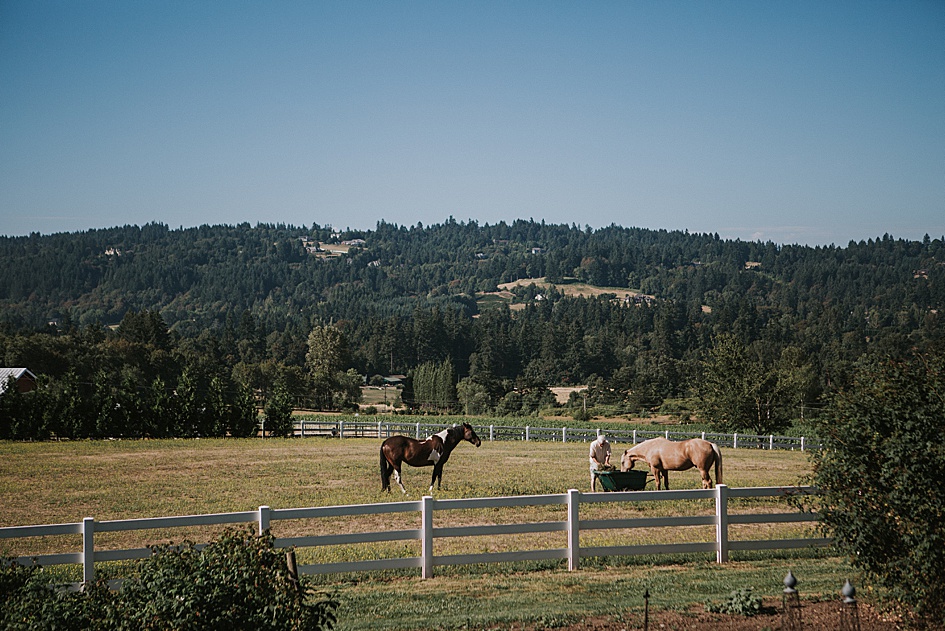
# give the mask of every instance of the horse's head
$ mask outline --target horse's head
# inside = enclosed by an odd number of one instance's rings
[[[462,425],[463,431],[463,439],[478,447],[481,445],[481,441],[470,424],[464,422]]]
[[[621,471],[628,471],[633,469],[634,465],[637,460],[646,460],[643,456],[632,453],[632,449],[628,449],[621,455]]]

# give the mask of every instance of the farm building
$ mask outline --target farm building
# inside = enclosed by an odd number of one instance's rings
[[[36,377],[28,368],[10,368],[0,367],[0,395],[7,389],[10,378],[14,380],[15,386],[20,393],[27,392],[37,389]]]

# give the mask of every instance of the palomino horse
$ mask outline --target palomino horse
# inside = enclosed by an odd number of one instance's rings
[[[625,451],[621,459],[621,470],[626,471],[633,468],[636,461],[641,460],[648,464],[657,482],[657,490],[661,489],[661,482],[665,482],[665,488],[669,491],[668,470],[683,471],[697,466],[701,474],[704,489],[712,488],[712,481],[709,474],[710,468],[715,465],[716,483],[722,483],[722,457],[718,445],[699,438],[676,442],[660,437],[647,440]]]
[[[383,490],[390,492],[390,476],[392,472],[403,493],[407,494],[401,475],[401,466],[403,462],[415,467],[433,466],[430,489],[431,493],[435,483],[439,489],[442,481],[442,470],[452,451],[464,439],[479,448],[482,443],[468,422],[461,425],[447,429],[422,441],[400,435],[390,437],[383,442],[380,449],[380,473]]]

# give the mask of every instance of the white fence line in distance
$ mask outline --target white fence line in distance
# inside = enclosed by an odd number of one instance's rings
[[[655,437],[664,437],[671,440],[683,440],[693,438],[703,438],[724,447],[737,449],[742,448],[762,449],[801,450],[820,449],[820,445],[809,441],[804,437],[795,437],[775,435],[729,434],[709,432],[690,432],[629,429],[598,429],[561,427],[557,428],[525,426],[472,425],[482,440],[497,441],[511,440],[565,442],[590,442],[601,433],[606,433],[610,442],[637,443]],[[379,420],[374,421],[316,420],[301,419],[295,421],[293,433],[297,437],[384,438],[399,434],[422,439],[453,425],[441,424],[398,422]]]

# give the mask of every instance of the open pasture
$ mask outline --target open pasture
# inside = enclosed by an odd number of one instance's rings
[[[378,439],[302,439],[190,440],[0,443],[0,526],[77,522],[90,515],[97,521],[253,510],[262,505],[285,508],[399,501],[404,499],[398,489],[389,494],[380,492]],[[587,443],[485,442],[478,449],[467,443],[459,444],[445,468],[443,489],[434,493],[437,499],[561,493],[573,488],[588,492]],[[726,449],[724,453],[724,481],[730,486],[790,486],[800,483],[808,470],[807,455],[799,452]],[[661,502],[612,507],[589,506],[581,518],[677,514],[712,514],[710,502]],[[437,525],[561,520],[560,507],[535,507],[510,511],[458,511]],[[410,515],[397,518],[410,523],[378,523],[367,518],[334,523],[279,522],[273,526],[277,537],[296,536],[324,531],[343,532],[416,527]],[[115,547],[209,538],[213,532],[197,528],[151,533],[109,533]],[[60,551],[68,542],[49,539],[0,543],[0,553],[21,555]],[[405,483],[413,500],[427,493],[432,468],[404,468]],[[670,473],[673,489],[701,488],[697,471]],[[377,553],[369,550],[322,550],[320,555],[360,555]],[[516,544],[491,537],[478,545],[490,550]],[[744,500],[750,510],[769,510],[768,500]],[[660,533],[637,532],[644,542]],[[627,445],[613,444],[615,460]],[[402,544],[389,552],[401,556]],[[603,541],[589,540],[586,545],[604,545]],[[466,540],[453,545],[471,545]]]
[[[0,443],[0,526],[76,522],[87,516],[105,520],[252,510],[264,505],[278,508],[402,501],[401,492],[381,493],[378,473],[380,440],[372,439],[314,439],[117,441],[57,443]],[[851,573],[846,564],[822,551],[747,555],[721,567],[704,555],[584,560],[580,572],[570,574],[557,562],[524,563],[520,566],[440,568],[434,580],[421,580],[414,571],[316,577],[321,589],[336,593],[341,603],[338,629],[521,628],[523,624],[558,627],[589,616],[605,616],[617,621],[639,616],[644,588],[652,592],[651,607],[684,609],[708,599],[722,600],[736,587],[751,586],[761,593],[778,597],[787,568],[801,578],[805,596],[830,596]],[[466,443],[458,445],[444,471],[444,487],[436,498],[482,497],[560,493],[570,488],[588,491],[587,443],[485,442],[479,450]],[[802,482],[810,467],[805,453],[725,449],[724,481],[730,486],[791,486]],[[410,514],[306,523],[276,522],[273,528],[278,537],[416,527],[417,517]],[[547,506],[516,510],[450,511],[436,517],[438,526],[561,520],[561,507]],[[582,509],[582,519],[712,513],[712,505],[681,501],[622,505],[590,505]],[[561,532],[521,536],[437,540],[437,553],[509,550],[518,545],[556,548]],[[300,563],[416,555],[412,541],[300,551]],[[207,541],[222,527],[99,534],[105,547],[128,547],[182,540]],[[631,536],[641,542],[700,539],[694,528],[591,533],[581,545],[608,545],[616,538]],[[33,554],[76,549],[77,537],[52,537],[24,544],[22,540],[0,541],[0,555]],[[427,492],[431,469],[404,468],[405,482],[413,500]],[[673,489],[701,488],[697,471],[670,473]],[[784,508],[762,498],[742,501],[744,511],[780,511]],[[463,591],[475,595],[475,608],[454,598]],[[615,457],[628,445],[614,444]],[[750,534],[732,533],[733,538],[750,538]],[[99,575],[109,577],[109,567],[102,567]]]

